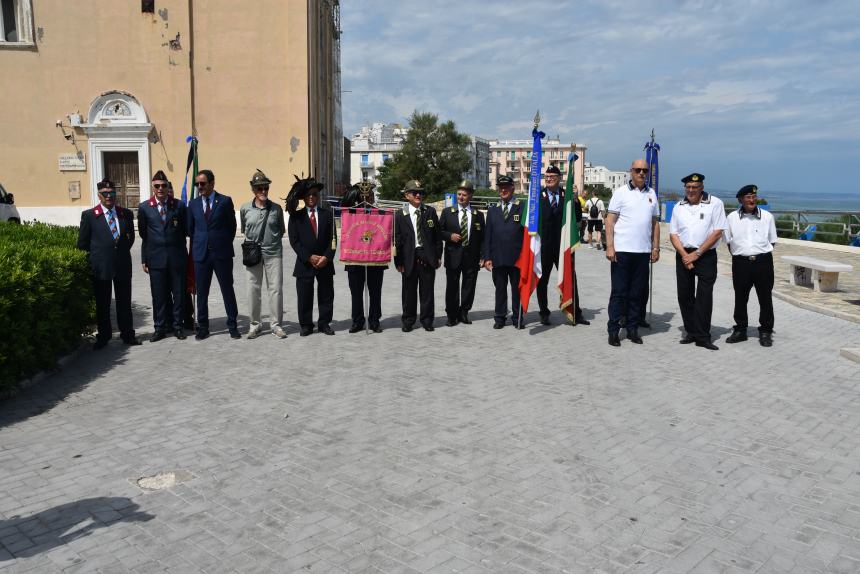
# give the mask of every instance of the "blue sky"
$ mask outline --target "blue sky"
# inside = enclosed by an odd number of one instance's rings
[[[528,138],[535,109],[540,109],[545,133],[588,146],[587,161],[626,170],[654,129],[663,150],[661,158],[661,188],[681,188],[679,178],[693,171],[703,172],[711,188],[733,190],[752,182],[764,189],[811,192],[844,190],[860,194],[853,171],[860,162],[860,1],[673,1],[629,2],[617,0],[584,1],[344,0],[341,4],[343,96],[343,128],[348,137],[364,124],[376,121],[404,123],[415,108],[453,120],[461,131],[487,138]]]

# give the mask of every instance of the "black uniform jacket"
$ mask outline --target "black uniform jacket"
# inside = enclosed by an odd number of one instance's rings
[[[130,249],[135,240],[134,217],[130,210],[118,206],[114,207],[117,223],[119,227],[119,238],[115,241],[107,221],[103,206],[100,204],[82,213],[77,248],[88,252],[88,258],[95,278],[99,280],[130,279],[132,274],[132,267]]]

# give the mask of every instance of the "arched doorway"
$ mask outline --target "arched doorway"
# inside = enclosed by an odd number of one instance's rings
[[[107,177],[117,184],[117,203],[123,207],[137,208],[142,196],[149,197],[148,185],[150,174],[149,136],[152,126],[143,107],[131,94],[119,91],[110,91],[100,95],[90,105],[87,124],[83,126],[88,138],[88,149],[91,162],[91,205],[97,204],[96,183]]]

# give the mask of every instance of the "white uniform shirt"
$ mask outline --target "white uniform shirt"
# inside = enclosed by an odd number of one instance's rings
[[[616,214],[618,218],[614,226],[614,249],[618,252],[643,253],[650,253],[652,249],[652,220],[659,219],[660,209],[654,189],[648,188],[643,189],[633,188],[631,182],[614,190],[607,212]]]
[[[727,227],[723,234],[732,255],[749,256],[773,252],[773,244],[778,240],[774,217],[770,212],[758,208],[751,214],[743,213],[743,207],[730,213],[727,217]]]
[[[669,230],[670,234],[677,235],[685,248],[699,248],[715,230],[725,230],[727,226],[724,203],[718,198],[709,194],[703,194],[702,198],[697,205],[692,205],[685,199],[678,203],[673,211]],[[715,249],[719,243],[719,239],[711,248]]]

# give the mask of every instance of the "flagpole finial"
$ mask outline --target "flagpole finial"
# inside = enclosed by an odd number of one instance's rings
[[[651,135],[651,139],[652,143],[654,142],[655,138],[655,132],[654,128],[652,128]]]
[[[537,129],[541,120],[539,111],[538,109],[533,120],[534,122],[534,129]]]

